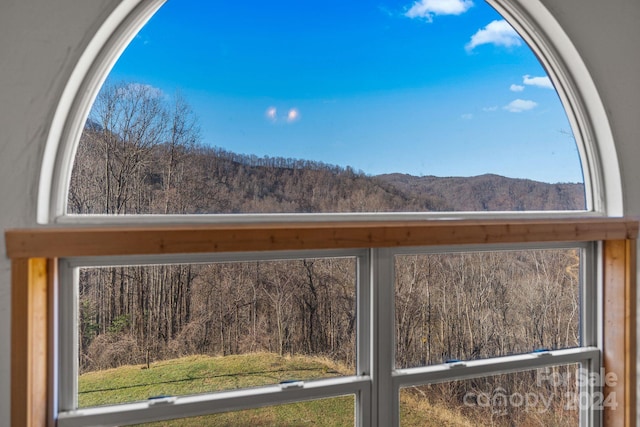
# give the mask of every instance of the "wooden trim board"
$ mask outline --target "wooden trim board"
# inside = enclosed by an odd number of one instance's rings
[[[639,223],[623,218],[564,218],[552,220],[459,220],[295,223],[243,224],[125,227],[77,227],[10,230],[6,232],[7,255],[11,258],[92,256],[186,253],[266,251],[289,250],[396,247],[403,246],[427,246],[473,244],[491,244],[572,241],[621,240],[636,237]]]

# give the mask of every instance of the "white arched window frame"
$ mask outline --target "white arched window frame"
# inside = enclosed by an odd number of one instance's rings
[[[78,141],[92,102],[111,68],[128,43],[162,4],[163,0],[123,0],[112,12],[87,46],[69,80],[53,118],[43,158],[38,196],[37,219],[40,224],[65,223],[69,224],[178,223],[202,222],[211,223],[245,223],[301,221],[330,221],[347,219],[354,222],[375,219],[434,219],[456,217],[507,219],[515,217],[621,216],[623,211],[621,183],[615,147],[607,116],[595,86],[584,63],[570,40],[548,10],[539,2],[488,0],[521,35],[536,54],[552,79],[565,108],[574,133],[582,164],[588,209],[583,212],[470,213],[440,214],[420,213],[343,215],[335,214],[301,215],[289,214],[267,215],[141,216],[66,216],[66,205],[68,186]],[[371,363],[361,363],[358,370],[366,371],[365,377],[376,377],[372,391],[367,378],[329,384],[330,392],[318,392],[317,397],[335,395],[343,391],[358,394],[357,412],[361,425],[390,425],[397,421],[397,389],[403,385],[428,381],[441,375],[436,368],[414,373],[413,379],[394,377],[391,371],[393,353],[376,354],[379,349],[393,347],[392,325],[393,311],[392,305],[378,305],[374,300],[393,298],[392,294],[375,294],[381,290],[388,293],[392,288],[379,285],[380,281],[393,282],[393,270],[388,261],[396,251],[385,249],[353,252],[366,267],[365,281],[374,282],[368,290],[372,294],[360,293],[359,305],[362,319],[366,324],[359,332],[363,338],[360,345],[376,355],[363,353]],[[602,303],[597,291],[602,287],[596,267],[589,267],[584,273],[590,277],[591,288],[583,291],[589,308],[582,325],[587,329],[588,348],[574,354],[558,353],[554,363],[570,363],[578,361],[600,365],[600,354],[594,349],[602,339],[595,322]],[[176,262],[173,257],[140,258],[128,260],[108,258],[81,260],[71,258],[61,264],[61,280],[70,279],[72,269],[82,265],[147,262]],[[478,364],[471,366],[470,375],[506,372],[545,365],[518,358],[497,363]],[[65,406],[73,405],[73,384],[66,383],[63,375],[58,382],[63,390],[53,393],[56,407],[60,399]],[[57,346],[61,349],[56,358],[60,360],[74,360],[74,354],[64,353],[75,338],[68,334]],[[133,420],[144,421],[149,415],[134,408],[130,412],[114,409],[118,416],[132,415]],[[73,307],[73,294],[61,292],[59,311]],[[83,417],[68,413],[61,425],[84,425]],[[594,260],[600,256],[597,245],[579,246],[588,253],[586,258]],[[585,425],[598,425],[599,418],[585,411],[580,418]],[[88,411],[94,421],[111,415],[99,411]],[[392,406],[377,411],[371,408],[389,400]],[[60,365],[66,374],[74,372],[73,365]],[[267,397],[264,404],[278,403],[278,398]],[[536,248],[529,244],[514,248]],[[380,319],[387,319],[387,323],[379,327]],[[368,317],[373,313],[377,316],[377,322]],[[226,407],[243,408],[243,403]],[[70,317],[65,325],[72,325],[74,320]],[[222,407],[233,400],[224,400]],[[364,307],[370,299],[372,306]],[[198,413],[197,406],[190,414]],[[311,390],[308,396],[317,396]]]
[[[554,84],[566,111],[580,156],[584,179],[587,215],[621,216],[623,212],[621,180],[615,147],[607,115],[588,70],[571,41],[551,14],[539,1],[500,0],[487,1],[516,29],[538,57]],[[37,221],[42,224],[123,221],[123,218],[101,216],[81,217],[67,215],[67,194],[76,150],[85,121],[93,101],[109,72],[127,45],[162,4],[165,0],[123,0],[103,24],[88,45],[66,86],[52,121],[43,158],[38,192]],[[157,216],[152,219],[146,216],[142,221],[205,221],[253,221],[266,219],[256,215],[209,215],[193,217]],[[278,214],[276,220],[298,220],[300,215]],[[340,214],[316,215],[323,220],[344,219]],[[430,217],[447,216],[447,214],[421,213],[417,217]],[[495,217],[502,214],[477,212],[470,215]],[[141,220],[128,216],[124,221],[137,222]],[[408,214],[390,215],[406,218]],[[376,220],[387,215],[376,214]],[[366,219],[364,214],[354,219]],[[515,213],[504,213],[508,216]]]

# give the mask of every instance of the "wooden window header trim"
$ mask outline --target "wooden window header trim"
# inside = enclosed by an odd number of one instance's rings
[[[636,239],[638,234],[638,221],[627,218],[564,218],[560,219],[502,219],[340,222],[276,223],[192,225],[108,226],[40,228],[7,230],[5,234],[8,258],[106,256],[117,255],[149,255],[191,253],[362,248],[415,246],[433,246],[471,244],[489,244],[563,242]]]

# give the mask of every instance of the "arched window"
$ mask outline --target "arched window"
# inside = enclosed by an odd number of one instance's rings
[[[533,6],[523,12],[505,2],[494,5],[518,31],[487,6],[462,2],[460,12],[398,5],[395,10],[377,9],[374,17],[368,16],[367,36],[377,36],[380,44],[360,53],[342,73],[326,73],[310,59],[317,52],[316,63],[328,57],[323,66],[344,60],[346,49],[335,49],[336,35],[314,45],[298,72],[305,75],[313,65],[315,74],[294,80],[265,56],[279,56],[293,63],[302,49],[285,49],[286,34],[297,31],[294,25],[274,35],[270,55],[242,54],[247,38],[235,37],[234,51],[242,52],[229,66],[219,45],[206,62],[203,55],[190,55],[196,70],[221,69],[215,74],[171,81],[167,74],[141,75],[130,69],[142,51],[159,49],[138,35],[105,87],[117,84],[146,87],[169,104],[181,103],[197,114],[198,134],[199,160],[234,156],[250,170],[253,164],[305,163],[316,168],[311,179],[324,183],[312,194],[301,185],[262,189],[250,204],[237,201],[253,197],[251,189],[215,184],[218,177],[189,174],[180,184],[182,191],[162,176],[169,170],[161,164],[141,174],[146,176],[147,202],[125,208],[98,198],[119,190],[117,184],[109,191],[78,171],[67,194],[76,144],[58,144],[59,132],[52,132],[41,180],[39,220],[72,221],[66,213],[122,213],[377,212],[571,210],[620,214],[619,180],[614,151],[601,148],[612,144],[607,122],[586,118],[603,114],[595,89],[588,79],[569,80],[569,76],[585,74],[578,56],[544,8]],[[63,129],[63,141],[78,141],[81,133],[98,132],[98,128],[81,124],[92,98],[123,45],[156,8],[155,2],[142,2],[128,32],[113,34],[83,85],[83,96],[74,104],[79,114]],[[454,52],[431,64],[431,55],[419,54],[421,45],[439,44],[432,34],[448,34],[446,28],[463,29],[450,47]],[[336,193],[335,188],[344,186],[350,172],[359,176],[348,198],[330,194],[344,202],[319,203],[317,194]],[[270,75],[253,73],[256,92],[248,96],[237,81],[246,78],[237,70],[263,66],[271,69]],[[342,18],[327,18],[324,23],[337,22],[349,34],[348,19],[355,20],[360,12],[356,7],[333,11]],[[210,192],[198,202],[169,204],[172,191],[184,195],[206,188]],[[524,14],[537,13],[536,24],[555,37],[552,45]],[[164,16],[188,17],[171,13],[171,2],[157,19],[160,26],[169,24]],[[77,168],[91,171],[94,178],[106,179],[90,164],[76,162]],[[293,104],[303,101],[313,106],[304,114]],[[475,175],[475,179],[432,179],[434,174],[446,178]],[[211,11],[217,20],[234,10]],[[95,108],[89,124],[97,125],[99,110]],[[88,144],[80,144],[80,158],[86,158]],[[224,36],[225,26],[215,26],[218,38]],[[330,149],[347,140],[349,149]],[[394,45],[408,45],[399,53],[392,51]],[[252,187],[265,185],[254,175]],[[84,190],[77,194],[75,182],[82,182]],[[429,112],[440,116],[429,123]],[[252,26],[245,18],[237,26]],[[222,64],[211,69],[213,58]],[[166,61],[158,52],[154,60]],[[350,201],[359,195],[365,202]],[[260,91],[271,96],[260,99]],[[411,70],[405,78],[401,70]],[[227,84],[232,75],[237,82]]]
[[[136,38],[111,77],[105,74],[125,44],[159,6],[159,2],[123,2],[88,51],[86,77],[71,81],[65,96],[74,98],[65,126],[51,132],[63,142],[49,145],[42,179],[39,218],[43,223],[106,224],[104,248],[56,255],[59,277],[53,410],[59,425],[122,424],[201,416],[192,422],[246,423],[256,416],[283,424],[324,417],[345,425],[422,425],[429,417],[473,423],[492,415],[516,424],[529,422],[531,414],[566,425],[597,425],[596,408],[581,405],[580,396],[597,397],[598,386],[579,379],[600,373],[602,354],[601,308],[603,232],[594,237],[562,218],[569,212],[580,221],[621,212],[615,154],[603,150],[611,141],[606,122],[594,124],[603,111],[590,81],[574,79],[585,71],[575,51],[542,5],[495,2],[504,19],[485,5],[466,0],[410,2],[365,10],[358,3],[327,2],[311,13],[293,2],[249,11],[236,2],[198,9],[199,24],[181,14],[180,3],[168,3]],[[197,55],[181,40],[162,68],[198,74],[179,92],[158,73],[143,81],[127,64],[148,61],[141,52],[156,43],[153,24],[182,17],[183,32],[211,25],[217,32],[209,40],[215,64],[198,56],[200,68],[185,68]],[[418,49],[438,41],[430,33],[438,28],[467,28],[451,34],[458,51],[443,42],[432,49],[445,51],[438,61]],[[180,224],[177,230],[112,228],[146,222]],[[559,220],[552,233],[527,220]],[[170,233],[190,232],[189,245],[171,240]],[[434,175],[480,175],[473,178],[438,178]],[[129,250],[122,249],[122,238],[132,239]],[[602,406],[615,404],[603,393]],[[525,219],[512,211],[528,211]],[[443,153],[444,142],[455,148]],[[552,168],[555,154],[563,159]]]
[[[92,107],[76,154],[67,203],[67,214],[230,214],[491,211],[591,211],[591,196],[586,200],[581,161],[572,128],[548,74],[518,33],[488,5],[466,1],[397,3],[392,7],[366,7],[327,2],[315,13],[287,2],[246,8],[230,2],[206,6],[170,1],[151,19],[120,57]]]

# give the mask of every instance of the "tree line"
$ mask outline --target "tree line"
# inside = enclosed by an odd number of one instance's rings
[[[80,372],[110,368],[126,364],[148,364],[154,361],[196,354],[227,355],[267,351],[282,355],[303,354],[323,356],[355,367],[356,311],[355,260],[351,258],[322,258],[314,259],[170,265],[91,268],[82,269],[80,277]]]

